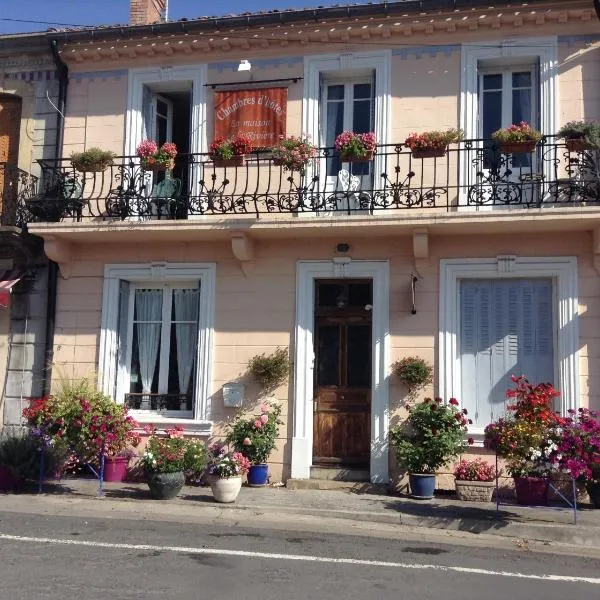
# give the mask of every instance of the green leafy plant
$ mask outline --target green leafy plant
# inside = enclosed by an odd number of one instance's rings
[[[420,389],[431,383],[433,379],[433,367],[423,359],[416,357],[408,357],[396,362],[392,366],[392,371],[408,389],[409,395],[413,396]]]
[[[425,132],[421,134],[413,133],[405,140],[404,144],[412,150],[439,149],[445,148],[451,143],[456,143],[460,141],[464,138],[464,134],[462,130],[458,129],[450,129],[445,131],[433,131]]]
[[[260,407],[260,413],[249,417],[239,414],[232,425],[226,439],[227,443],[232,445],[235,450],[249,459],[252,464],[264,464],[275,447],[279,431],[279,425],[283,424],[279,418],[281,411],[281,405],[263,402]]]
[[[557,137],[568,140],[584,140],[590,147],[598,149],[600,148],[600,123],[596,122],[572,121],[565,124],[558,132]]]
[[[150,435],[145,450],[140,461],[145,470],[154,473],[167,473],[184,472],[188,478],[198,477],[205,469],[208,462],[208,453],[204,443],[196,439],[184,439],[184,429],[179,426],[165,430],[165,436],[158,435],[156,428],[151,426],[145,429]]]
[[[85,151],[71,154],[71,163],[76,170],[82,172],[99,172],[105,170],[108,166],[112,165],[116,154],[111,151],[105,151],[97,147],[93,147]]]
[[[500,129],[491,134],[492,139],[500,143],[538,142],[542,136],[541,132],[537,131],[529,124],[525,122],[522,122],[517,125],[513,124],[506,128]]]
[[[278,348],[271,354],[262,354],[253,356],[248,363],[248,368],[251,375],[257,382],[264,392],[270,392],[285,382],[291,371],[291,362],[289,358],[289,353],[287,348]]]
[[[411,473],[420,474],[433,474],[453,458],[464,451],[467,446],[464,440],[469,421],[466,415],[466,409],[459,410],[457,400],[453,398],[445,405],[440,397],[433,400],[427,398],[424,402],[416,404],[410,408],[408,418],[400,425],[390,430],[389,435],[390,442],[395,450],[399,465]],[[470,438],[467,443],[473,443]]]

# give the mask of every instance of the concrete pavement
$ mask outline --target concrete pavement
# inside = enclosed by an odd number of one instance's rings
[[[145,518],[192,522],[200,518],[250,522],[254,519],[285,524],[289,527],[311,530],[335,522],[342,528],[357,532],[375,528],[378,532],[391,526],[420,531],[437,531],[447,535],[496,539],[505,538],[521,540],[525,544],[535,543],[570,546],[577,550],[600,550],[600,512],[587,508],[578,511],[576,525],[572,524],[573,512],[568,510],[549,510],[531,509],[515,506],[504,506],[498,513],[494,504],[464,503],[451,498],[428,501],[418,501],[403,497],[368,493],[351,493],[346,491],[290,490],[283,488],[243,488],[235,505],[215,504],[209,487],[186,487],[176,500],[163,502],[150,499],[145,484],[106,484],[106,497],[97,498],[97,482],[93,480],[63,480],[62,484],[47,484],[44,494],[0,495],[0,510],[59,516],[73,514],[94,516],[109,515],[120,518],[136,518],[141,514]]]

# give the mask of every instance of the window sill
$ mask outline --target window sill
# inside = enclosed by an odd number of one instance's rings
[[[184,435],[209,437],[212,433],[213,421],[198,420],[182,417],[165,417],[155,413],[143,414],[145,413],[134,413],[133,410],[131,414],[141,426],[137,431],[144,434],[143,426],[151,424],[157,427],[157,432],[161,434],[165,434],[165,429],[172,428],[178,426],[182,427],[184,431]]]

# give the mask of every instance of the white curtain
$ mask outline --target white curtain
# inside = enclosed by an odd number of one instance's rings
[[[175,310],[176,330],[177,361],[178,367],[179,389],[181,394],[187,393],[197,351],[198,308],[199,298],[199,289],[176,289],[173,293],[173,301]]]
[[[163,291],[158,289],[146,289],[142,290],[136,290],[135,299],[138,350],[143,393],[150,393],[160,346],[160,337],[162,318],[162,307]]]

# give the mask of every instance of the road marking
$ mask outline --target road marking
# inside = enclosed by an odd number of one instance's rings
[[[206,548],[141,544],[115,543],[68,539],[12,535],[0,533],[0,539],[19,542],[52,544],[70,546],[78,546],[108,549],[138,550],[205,555],[214,555],[276,560],[367,566],[421,570],[432,570],[442,572],[455,572],[469,574],[559,582],[574,582],[600,585],[600,578],[542,574],[532,574],[454,566],[383,561],[358,559],[259,552],[213,548]]]

